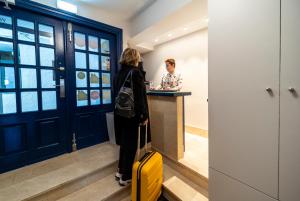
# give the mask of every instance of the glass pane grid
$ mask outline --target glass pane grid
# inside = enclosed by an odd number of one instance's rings
[[[14,67],[4,67],[0,66],[0,89],[14,89],[15,87],[15,71]]]
[[[50,48],[41,46],[39,47],[40,61],[40,66],[45,67],[54,67],[55,65],[55,50],[52,48]]]
[[[110,47],[109,40],[99,38],[95,36],[88,35],[81,33],[75,32],[74,34],[75,42],[74,46],[75,50],[75,58],[76,80],[76,93],[77,105],[78,107],[87,106],[94,106],[104,104],[111,104],[112,100],[111,93],[111,73],[110,75],[111,68]],[[97,47],[98,43],[100,45]]]
[[[86,50],[86,35],[81,33],[75,32],[74,35],[74,41],[75,41],[74,45],[75,49],[80,50]]]
[[[56,91],[42,91],[42,110],[53,110],[57,109],[57,104]]]
[[[41,24],[38,25],[39,31],[39,43],[42,44],[50,45],[54,45],[54,27],[52,26]]]
[[[30,45],[19,43],[18,46],[18,58],[19,64],[24,65],[31,65],[35,66],[36,64],[36,50],[34,45]]]
[[[109,40],[101,38],[100,42],[101,44],[101,53],[104,54],[110,54],[110,44]]]
[[[36,69],[32,68],[19,68],[19,72],[20,88],[25,89],[36,89],[37,87],[37,74]]]
[[[34,112],[38,111],[38,95],[37,91],[25,91],[21,92],[21,111],[24,112]]]
[[[11,42],[4,41],[0,41],[0,63],[5,64],[14,64],[14,56],[13,43]]]
[[[17,112],[16,99],[16,93],[14,92],[0,92],[0,115],[7,114],[12,114]]]

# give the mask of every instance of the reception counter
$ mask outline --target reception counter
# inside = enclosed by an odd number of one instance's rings
[[[176,161],[183,158],[184,150],[184,129],[185,125],[184,112],[184,96],[190,96],[192,92],[167,92],[149,91],[147,93],[151,125],[152,147],[166,156]]]

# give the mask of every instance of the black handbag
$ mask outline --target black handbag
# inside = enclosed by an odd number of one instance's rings
[[[134,102],[133,86],[132,73],[132,69],[127,75],[124,82],[121,87],[115,100],[115,114],[127,118],[133,118],[136,114],[135,115]],[[125,84],[128,81],[130,81],[130,87],[126,87]]]

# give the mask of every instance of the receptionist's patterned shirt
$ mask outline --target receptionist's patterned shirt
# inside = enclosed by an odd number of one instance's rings
[[[161,83],[158,89],[166,89],[177,90],[181,90],[182,86],[182,77],[180,73],[174,73],[172,74],[168,73],[162,76]]]

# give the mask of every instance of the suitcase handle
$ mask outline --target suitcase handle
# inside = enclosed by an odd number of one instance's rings
[[[137,151],[137,160],[141,159],[140,158],[140,154],[141,150],[140,146],[141,134],[141,125],[139,125],[138,130],[138,136]],[[148,135],[147,123],[145,126],[145,149],[146,153],[148,149],[147,141]]]

